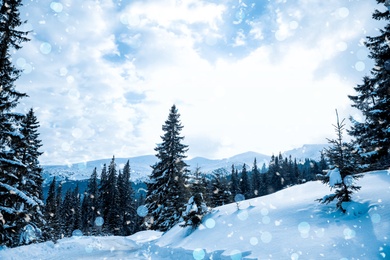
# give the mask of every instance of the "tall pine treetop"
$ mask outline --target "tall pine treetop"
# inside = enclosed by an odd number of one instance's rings
[[[158,161],[152,168],[153,170],[150,176],[150,180],[148,184],[148,190],[145,202],[149,213],[145,220],[144,224],[146,228],[154,230],[166,231],[178,222],[184,209],[184,206],[188,199],[186,186],[188,175],[188,165],[182,160],[186,157],[185,153],[189,147],[180,142],[185,138],[179,134],[183,127],[181,124],[178,111],[174,104],[171,108],[167,119],[162,127],[164,133],[161,137],[163,142],[158,144],[156,148]]]
[[[180,115],[175,105],[174,104],[171,108],[167,119],[161,129],[165,132],[163,136],[161,136],[163,142],[154,149],[158,152],[156,156],[160,159],[163,159],[167,157],[171,159],[177,159],[181,160],[187,157],[184,153],[188,151],[188,146],[181,143],[184,137],[179,135],[183,127],[180,121]]]

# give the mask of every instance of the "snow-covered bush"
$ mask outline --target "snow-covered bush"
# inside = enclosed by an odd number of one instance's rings
[[[32,224],[28,224],[22,229],[22,233],[20,235],[19,240],[19,244],[21,245],[25,244],[29,244],[39,240],[41,238],[42,234],[41,230],[39,228]]]
[[[197,193],[197,194],[191,197],[186,205],[186,209],[183,213],[182,217],[184,222],[184,223],[180,225],[183,227],[190,226],[194,229],[198,227],[201,223],[203,216],[209,212],[209,210],[204,201],[201,193]]]

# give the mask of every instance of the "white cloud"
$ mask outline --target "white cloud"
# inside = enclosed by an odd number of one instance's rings
[[[16,55],[24,59],[23,66],[30,65],[33,70],[20,78],[21,88],[31,96],[25,100],[24,107],[36,106],[46,155],[41,158],[44,163],[63,163],[110,157],[114,154],[119,157],[154,153],[153,149],[160,140],[161,128],[173,103],[177,105],[181,114],[190,156],[224,157],[249,150],[267,153],[277,152],[312,142],[326,142],[325,137],[333,134],[334,109],[338,108],[345,118],[350,110],[347,96],[369,65],[358,43],[365,33],[374,31],[367,11],[373,4],[354,2],[349,5],[342,1],[315,2],[302,0],[294,4],[287,1],[269,2],[267,6],[239,5],[234,8],[229,1],[214,2],[193,0],[183,1],[163,0],[135,1],[119,8],[111,1],[85,1],[81,4],[72,0],[61,1],[62,10],[57,6],[53,9],[50,1],[30,2],[24,12],[35,31],[33,39]],[[359,61],[366,63],[366,69],[360,72],[352,67]],[[39,50],[42,43],[50,43],[51,51],[46,54]],[[235,25],[237,9],[242,10],[241,22]]]

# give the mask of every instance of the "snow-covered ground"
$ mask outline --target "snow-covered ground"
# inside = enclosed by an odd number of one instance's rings
[[[234,203],[217,208],[205,218],[200,228],[191,233],[189,229],[176,226],[164,234],[153,231],[140,232],[128,237],[75,237],[62,239],[56,244],[50,242],[0,250],[0,259],[8,260],[13,259],[121,259],[267,259],[335,259],[339,260],[366,259],[390,259],[390,170],[367,173],[358,183],[363,188],[354,197],[355,203],[351,203],[347,215],[334,210],[334,205],[320,205],[315,200],[329,193],[329,189],[320,182],[311,182],[286,189],[271,195],[240,202],[238,206]]]

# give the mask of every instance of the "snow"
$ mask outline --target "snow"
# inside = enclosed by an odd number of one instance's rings
[[[342,180],[339,169],[338,168],[334,168],[328,172],[326,176],[329,177],[329,186],[331,187],[335,187],[335,185],[343,183],[342,182]]]
[[[154,231],[143,231],[127,237],[99,237],[77,236],[59,240],[56,244],[48,242],[9,249],[0,250],[0,259],[8,260],[41,259],[156,259],[319,259],[390,259],[390,170],[365,173],[364,177],[357,181],[357,185],[362,186],[361,190],[353,196],[353,202],[343,204],[347,214],[335,210],[335,204],[322,205],[315,201],[329,192],[329,187],[317,181],[291,187],[270,195],[230,204],[215,208],[210,214],[206,215],[198,229],[191,231],[190,227],[184,228],[177,225],[164,234]]]

